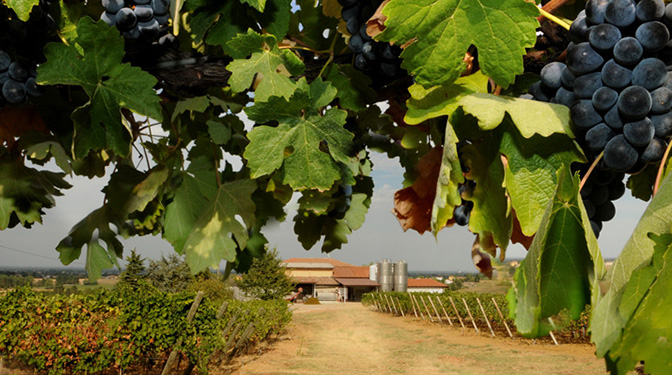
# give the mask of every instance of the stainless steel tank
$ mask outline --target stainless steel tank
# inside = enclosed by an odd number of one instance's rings
[[[393,289],[393,273],[392,268],[393,264],[386,260],[385,260],[380,263],[379,276],[380,278],[379,283],[381,286],[381,292],[391,292]]]
[[[407,292],[408,270],[407,263],[404,261],[399,261],[395,264],[394,271],[394,285],[393,287],[396,292]]]

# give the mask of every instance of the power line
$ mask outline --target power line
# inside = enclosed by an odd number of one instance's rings
[[[0,248],[20,253],[34,256],[42,258],[51,260],[60,261],[59,259],[46,256],[26,251],[6,246],[0,244]],[[76,261],[72,263],[81,265],[85,265],[85,264],[81,262]]]

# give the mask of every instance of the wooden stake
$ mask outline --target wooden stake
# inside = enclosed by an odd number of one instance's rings
[[[555,345],[559,345],[552,331],[549,331],[549,334],[555,344]]]
[[[399,306],[399,310],[401,313],[402,317],[406,317],[405,316],[403,309],[401,308],[401,304],[398,297],[396,297],[397,301],[397,303]]]
[[[435,306],[430,296],[428,296],[428,301],[429,299],[431,306],[432,304],[433,309],[436,314],[440,324],[443,324],[443,322],[438,311]]]
[[[399,313],[394,302],[394,300],[391,295],[389,298],[389,299],[391,302],[393,308],[395,312],[395,315],[399,315]]]
[[[460,315],[453,300],[451,296],[449,296],[449,301],[450,301],[452,306],[461,325],[463,330],[467,329],[466,328]]]
[[[384,295],[385,301],[386,301],[389,313],[393,313],[391,312],[393,311],[387,295]]]
[[[421,308],[420,307],[419,302],[417,302],[417,299],[415,295],[413,295],[413,299],[414,299],[419,311],[422,319],[424,320],[427,318],[425,318]]]
[[[413,297],[410,292],[408,292],[409,298],[410,301],[412,306],[415,317],[418,318],[418,316],[415,305],[413,299]]]
[[[428,316],[431,322],[434,322],[433,318],[424,299],[422,295],[419,296],[422,302],[423,302],[423,306],[424,306]]]
[[[493,337],[495,336],[494,330],[493,330],[488,318],[481,303],[479,298],[477,297],[476,299],[477,301],[488,326]]]
[[[511,338],[513,338],[512,332],[511,331],[496,301],[494,297],[492,297],[492,301],[496,308],[502,321],[503,322],[508,333]]]
[[[373,300],[374,307],[375,307],[377,311],[381,311],[380,310],[375,294],[372,293],[371,296],[372,302]]]
[[[228,301],[224,301],[220,307],[217,313],[216,318],[217,320],[221,319],[224,314],[225,313],[228,306]]]
[[[463,303],[466,309],[474,327],[477,333],[479,333],[480,332],[476,324],[472,314],[466,302],[465,298],[462,298]]]
[[[439,296],[436,296],[436,298],[442,308],[443,311],[445,316],[447,319],[450,325],[453,326],[452,320],[451,319],[447,313],[443,304]]]
[[[172,369],[173,364],[177,357],[178,352],[178,348],[182,345],[183,339],[179,338],[175,344],[163,369],[161,375],[168,375]],[[203,298],[204,293],[201,291],[199,291],[196,296],[187,315],[187,322],[191,323]]]

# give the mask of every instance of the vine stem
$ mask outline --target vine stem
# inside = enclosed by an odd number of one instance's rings
[[[323,54],[331,52],[330,50],[325,50],[319,51],[309,47],[299,46],[292,46],[284,45],[277,48],[282,49],[295,49],[309,51],[318,54]]]
[[[336,44],[337,38],[340,36],[337,32],[333,39],[329,49],[330,56],[329,57],[320,71],[320,72],[317,77],[322,77],[322,75],[326,69],[334,59],[334,49]]]
[[[546,12],[550,14],[556,11],[571,0],[551,0],[551,1],[544,5],[541,9]],[[542,22],[545,17],[542,12],[542,15],[536,18],[540,22]]]
[[[670,142],[667,147],[663,157],[661,161],[660,167],[659,167],[655,182],[652,194],[652,197],[656,195],[659,188],[660,182],[661,181],[666,162],[668,158],[670,151],[672,147],[672,142]]]
[[[571,25],[567,23],[559,18],[546,11],[543,9],[539,9],[542,15],[546,18],[561,26],[567,30],[569,30]]]
[[[588,178],[595,168],[601,159],[602,159],[604,152],[601,152],[591,165],[586,173],[582,179],[579,186],[579,191],[582,189],[586,182]]]

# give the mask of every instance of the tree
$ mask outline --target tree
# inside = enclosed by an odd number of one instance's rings
[[[154,287],[163,292],[177,293],[186,290],[194,280],[194,277],[191,273],[189,267],[184,260],[175,254],[171,254],[168,258],[162,256],[161,260],[154,260],[150,259],[146,274],[146,278]]]
[[[261,258],[254,259],[250,268],[243,276],[242,280],[239,284],[241,291],[247,295],[264,300],[279,299],[291,294],[295,286],[290,277],[286,274],[285,269],[279,256],[275,248],[265,252]]]
[[[139,281],[145,278],[145,273],[146,269],[144,265],[145,259],[138,254],[134,248],[126,259],[127,263],[125,270],[121,272],[120,277],[120,283],[127,285],[133,288],[137,288]]]
[[[475,237],[472,258],[481,273],[491,272],[490,256],[503,257],[510,242],[522,242],[530,251],[517,271],[509,299],[519,332],[529,336],[543,335],[579,315],[587,303],[592,305],[591,333],[599,356],[606,357],[610,370],[621,374],[639,360],[662,373],[672,373],[668,347],[655,338],[672,336],[669,328],[656,331],[645,322],[663,320],[672,304],[668,292],[672,181],[662,158],[670,136],[669,92],[653,88],[665,84],[670,20],[662,1],[652,0],[639,7],[629,0],[589,1],[586,14],[579,13],[585,3],[562,0],[542,1],[543,9],[526,0],[336,0],[185,0],[169,8],[167,1],[157,0],[139,23],[132,9],[118,10],[119,1],[106,2],[105,14],[99,1],[3,1],[0,10],[0,80],[3,84],[0,114],[0,230],[39,223],[45,213],[69,187],[65,174],[101,178],[109,172],[103,204],[76,224],[56,248],[64,265],[85,255],[88,275],[93,281],[124,256],[119,236],[161,235],[183,256],[193,275],[224,262],[241,273],[265,250],[264,226],[272,219],[285,220],[284,206],[297,194],[299,207],[293,221],[298,241],[307,249],[318,246],[326,253],[342,247],[351,232],[361,227],[373,195],[371,152],[382,152],[405,167],[404,187],[395,194],[395,212],[403,228],[434,233],[456,224],[467,225]],[[602,222],[616,214],[609,200],[624,192],[622,170],[631,173],[627,185],[633,195],[651,204],[610,272],[606,272],[596,238]],[[635,31],[640,35],[632,45],[647,49],[639,69],[614,65],[621,57],[610,58],[608,44]],[[607,65],[621,77],[634,76],[624,100],[616,89],[592,103],[591,90],[614,78],[598,76]],[[588,41],[588,27],[604,23],[611,22],[600,30],[604,40]],[[543,82],[536,76],[547,61],[567,61],[564,87],[561,64],[548,64]],[[233,168],[225,154],[241,158],[242,168]],[[563,19],[576,18],[568,35]],[[538,101],[518,97],[529,90]],[[53,160],[59,173],[42,166]],[[616,1],[623,10],[604,10]],[[568,87],[577,74],[581,84]],[[384,114],[376,103],[388,104]]]

